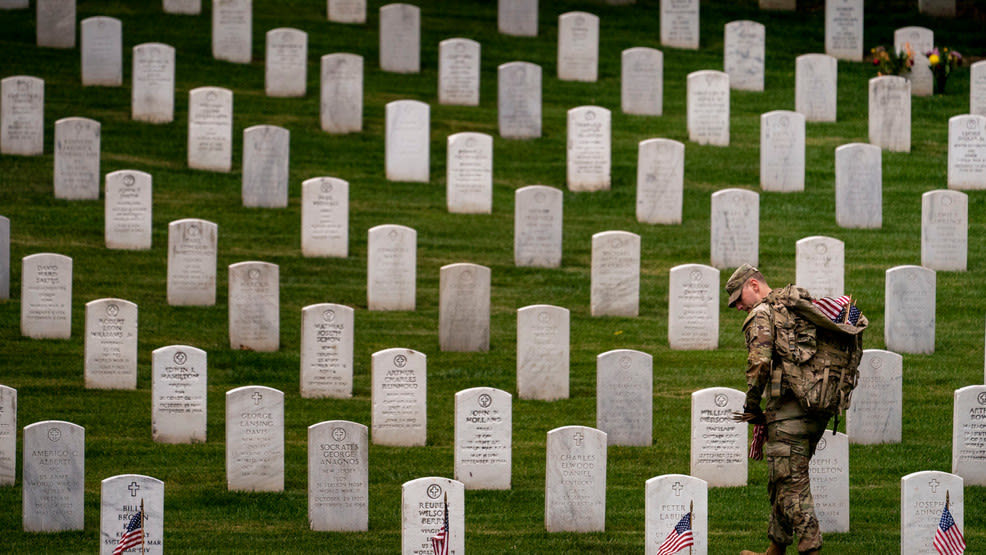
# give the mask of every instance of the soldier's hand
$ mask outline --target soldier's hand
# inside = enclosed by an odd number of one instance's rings
[[[743,422],[751,424],[765,424],[766,420],[762,411],[751,412],[748,410],[743,411],[745,412],[733,411],[732,416],[733,420],[739,422]]]

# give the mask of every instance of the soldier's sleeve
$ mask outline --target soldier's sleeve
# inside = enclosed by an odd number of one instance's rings
[[[745,322],[743,327],[748,353],[746,375],[748,388],[744,407],[749,411],[755,412],[759,409],[764,387],[769,383],[773,350],[773,327],[770,320],[769,310],[761,310],[753,310]]]

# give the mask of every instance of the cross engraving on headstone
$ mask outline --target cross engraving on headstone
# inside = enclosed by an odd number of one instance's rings
[[[932,493],[936,493],[937,487],[939,487],[941,483],[934,479],[933,479],[927,483],[931,489]]]
[[[254,399],[255,405],[259,405],[263,399],[263,395],[259,392],[255,392],[250,398]]]
[[[685,489],[684,488],[680,481],[676,481],[673,485],[671,489],[674,490],[676,496],[680,496],[681,490]]]
[[[137,491],[140,490],[140,487],[135,480],[128,486],[128,490],[130,491],[132,497],[136,497],[137,495]]]
[[[577,446],[581,447],[584,439],[584,436],[582,432],[577,432],[573,435],[576,446]]]

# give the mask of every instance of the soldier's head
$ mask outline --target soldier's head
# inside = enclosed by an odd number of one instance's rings
[[[748,312],[758,303],[765,298],[771,290],[760,271],[756,268],[748,264],[743,264],[734,272],[727,282],[726,291],[729,298],[729,306],[742,311]]]

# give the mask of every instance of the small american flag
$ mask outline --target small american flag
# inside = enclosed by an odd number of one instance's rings
[[[142,545],[144,540],[143,523],[143,507],[130,520],[123,535],[121,537],[117,545],[111,555],[121,555],[127,550],[136,546]]]
[[[690,547],[694,544],[691,526],[691,512],[687,512],[680,520],[659,547],[657,555],[671,555],[686,547]]]
[[[845,295],[837,297],[823,297],[812,301],[819,310],[835,323],[848,323],[856,326],[861,313],[858,308],[853,304],[850,296]],[[845,313],[848,309],[848,315]]]
[[[762,460],[763,456],[763,446],[766,440],[766,424],[754,424],[753,437],[749,449],[748,458],[756,460]]]
[[[435,536],[431,538],[432,545],[435,555],[448,555],[449,551],[449,519],[447,497],[447,492],[444,499],[444,522],[442,527]]]
[[[938,552],[943,555],[960,555],[965,552],[966,543],[962,534],[949,511],[947,501],[935,534],[933,545]]]

